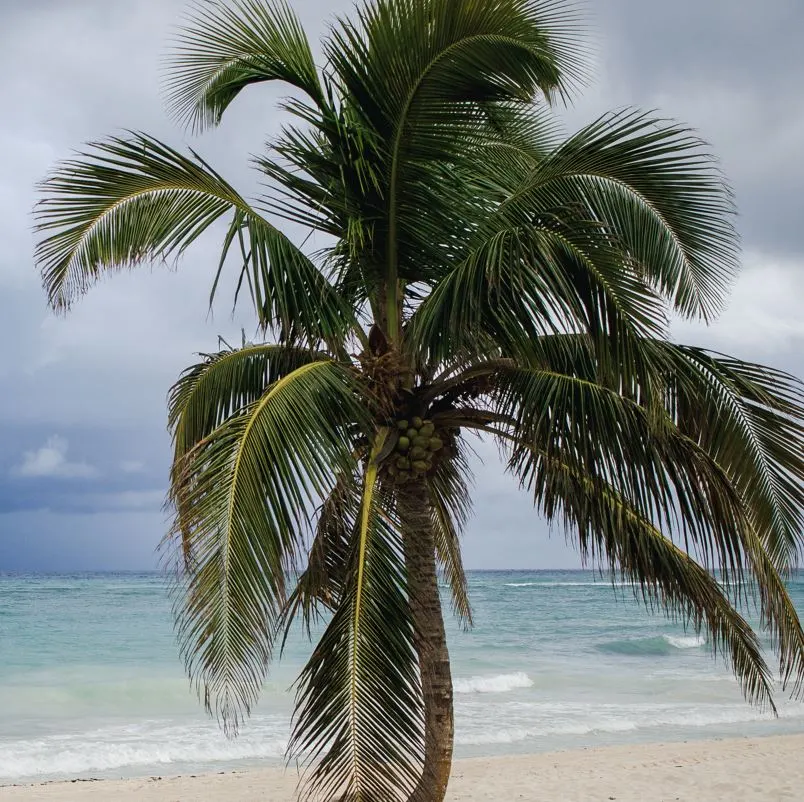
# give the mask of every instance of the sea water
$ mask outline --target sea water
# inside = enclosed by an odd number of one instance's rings
[[[283,660],[271,670],[260,705],[237,739],[227,740],[193,695],[178,656],[165,580],[157,574],[86,574],[78,575],[0,575],[0,784],[34,779],[130,776],[228,770],[282,762],[289,733],[294,681],[311,648],[301,635],[291,639]],[[645,609],[633,599],[632,586],[616,586],[587,572],[472,572],[469,579],[476,626],[468,633],[451,623],[448,633],[455,685],[456,755],[469,756],[541,751],[621,743],[804,732],[804,704],[777,693],[778,718],[747,705],[733,676],[721,661],[713,660],[705,638]],[[798,574],[788,586],[798,609],[804,614],[804,575]]]

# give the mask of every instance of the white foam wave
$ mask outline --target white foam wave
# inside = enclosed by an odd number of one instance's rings
[[[464,733],[459,732],[456,736],[456,743],[460,745],[491,745],[515,743],[547,736],[568,735],[586,735],[596,732],[625,732],[637,729],[637,725],[629,721],[619,721],[614,719],[585,722],[555,722],[532,728],[524,727],[518,727],[502,729],[497,728]]]
[[[707,641],[704,636],[678,636],[662,635],[663,639],[672,646],[681,650],[699,648],[706,645]]]
[[[454,683],[454,689],[456,693],[503,693],[522,688],[532,687],[534,683],[526,673],[522,672],[487,677],[477,676],[469,678],[455,678]]]
[[[244,760],[280,759],[284,754],[287,742],[280,734],[279,722],[271,726],[261,726],[256,732],[245,734],[234,740],[227,740],[212,722],[204,725],[176,726],[155,726],[147,723],[125,727],[107,727],[92,731],[17,741],[0,745],[0,779],[67,776],[73,777],[140,767],[154,767],[175,764],[185,766],[189,764],[201,765]],[[287,733],[287,724],[283,722],[280,727]]]
[[[696,706],[684,705],[599,705],[591,706],[567,704],[527,704],[522,706],[510,726],[499,726],[499,718],[461,720],[460,715],[456,728],[456,743],[461,745],[490,746],[554,738],[558,736],[583,736],[592,734],[619,733],[670,727],[697,728],[734,725],[770,720],[770,716],[742,704],[733,706],[711,705]],[[781,718],[803,718],[804,712],[799,705],[780,709]]]

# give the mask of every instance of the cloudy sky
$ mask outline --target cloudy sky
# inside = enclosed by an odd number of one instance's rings
[[[187,137],[166,118],[159,89],[160,63],[171,31],[185,7],[185,0],[139,0],[135,3],[83,0],[0,0],[0,106],[0,383],[0,570],[142,569],[156,566],[155,548],[166,526],[161,510],[169,455],[164,405],[167,388],[198,351],[215,350],[218,334],[233,338],[249,320],[233,318],[225,305],[208,315],[206,297],[216,260],[214,239],[208,238],[189,253],[175,273],[157,267],[114,277],[92,291],[65,320],[49,314],[32,262],[31,210],[35,184],[59,160],[86,141],[137,128],[180,147]],[[676,326],[676,337],[775,365],[804,376],[804,172],[804,106],[799,102],[804,70],[800,33],[804,26],[804,6],[797,0],[596,0],[590,35],[596,49],[594,82],[565,118],[574,128],[607,109],[633,105],[655,109],[693,125],[713,144],[737,193],[745,266],[727,311],[709,331],[693,325]],[[572,567],[579,561],[558,532],[552,538],[487,449],[480,449],[486,460],[478,466],[477,513],[464,540],[469,567]],[[221,128],[191,143],[244,193],[256,189],[248,161],[280,122],[272,107],[278,91],[260,86],[236,102]],[[320,36],[331,14],[350,8],[349,0],[294,0],[313,38]]]

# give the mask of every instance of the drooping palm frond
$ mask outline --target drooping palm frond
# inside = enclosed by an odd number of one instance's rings
[[[348,576],[351,537],[356,528],[361,506],[360,488],[354,476],[340,474],[329,496],[324,501],[319,511],[315,535],[307,556],[307,565],[297,579],[278,624],[278,629],[284,631],[283,644],[300,615],[302,626],[310,637],[313,623],[322,619],[322,608],[331,612],[338,608],[343,598]]]
[[[735,598],[749,602],[742,580],[755,579],[761,618],[778,652],[783,681],[793,681],[795,694],[804,692],[804,631],[764,539],[755,530],[756,515],[725,468],[707,450],[665,418],[589,381],[551,375],[535,380],[533,370],[525,385],[537,394],[526,401],[518,379],[512,396],[499,407],[506,413],[475,426],[498,434],[510,447],[510,468],[534,494],[537,505],[550,520],[563,511],[566,523],[578,525],[583,549],[604,543],[605,519],[581,519],[576,512],[567,512],[568,504],[580,509],[584,492],[592,499],[603,492],[608,505],[611,496],[644,526],[658,532],[660,523],[671,535],[680,537],[687,552],[697,553],[709,570],[719,569],[726,583],[734,580]],[[537,422],[539,415],[550,419],[546,427]],[[517,416],[517,395],[523,404]]]
[[[784,689],[792,683],[792,695],[804,700],[804,629],[794,604],[768,550],[749,521],[744,534],[747,554],[756,583],[755,593],[759,598],[762,626],[769,632],[772,646],[778,654],[781,679]]]
[[[296,716],[289,754],[303,757],[309,763],[318,760],[306,779],[305,798],[329,802],[370,802],[407,799],[422,773],[423,713],[410,610],[407,599],[404,560],[400,550],[398,529],[377,478],[378,460],[386,433],[383,429],[378,437],[366,465],[360,504],[360,512],[350,542],[347,578],[340,604],[299,679]]]
[[[231,416],[259,399],[271,384],[305,364],[330,358],[327,354],[302,348],[277,344],[263,343],[206,355],[203,361],[186,369],[170,390],[168,404],[168,425],[173,434],[176,466],[187,453]]]
[[[296,16],[283,0],[231,0],[228,4],[199,0],[174,44],[166,84],[169,106],[176,117],[199,130],[219,124],[224,112],[241,91],[250,84],[271,81],[282,81],[305,92],[312,100],[323,101],[323,92],[307,37]]]
[[[801,533],[804,529],[804,425],[800,414],[804,402],[804,386],[801,381],[781,371],[692,348],[661,342],[655,344],[657,367],[661,370],[668,395],[668,407],[679,428],[701,445],[722,467],[741,494],[748,508],[752,523],[776,565],[784,572],[795,566],[802,553]]]
[[[308,525],[312,503],[330,493],[338,472],[354,471],[353,442],[361,425],[366,432],[369,424],[356,382],[348,369],[332,361],[313,361],[276,380],[256,402],[235,413],[190,451],[174,470],[171,493],[177,514],[174,528],[189,552],[188,569],[179,573],[176,600],[180,644],[190,675],[210,708],[229,731],[234,731],[258,698],[272,653],[274,626],[286,600],[285,573],[295,565]]]
[[[711,646],[728,660],[749,701],[770,707],[775,711],[771,673],[766,665],[758,638],[713,575],[646,519],[613,488],[602,480],[590,480],[557,460],[547,460],[539,482],[533,484],[536,504],[551,521],[558,517],[579,540],[581,551],[586,558],[601,560],[615,573],[635,583],[636,589],[650,606],[671,615],[678,615],[698,632],[703,628],[708,632]]]
[[[739,578],[745,569],[745,558],[741,534],[743,511],[740,497],[714,461],[699,446],[681,433],[661,407],[645,408],[612,389],[577,377],[539,369],[517,369],[498,373],[493,392],[492,409],[514,422],[508,430],[515,440],[509,467],[525,485],[542,483],[545,460],[558,459],[587,478],[609,482],[643,517],[679,534],[686,546],[696,549],[699,559]]]
[[[689,130],[639,111],[627,110],[602,116],[557,148],[515,192],[508,203],[534,209],[557,207],[574,208],[581,219],[594,219],[604,224],[645,275],[672,303],[681,314],[710,318],[719,312],[738,266],[737,253],[738,240],[733,224],[734,207],[730,192],[705,144]]]
[[[219,276],[232,244],[237,240],[241,253],[240,283],[245,279],[262,326],[276,326],[290,339],[299,337],[308,342],[342,343],[353,330],[353,313],[313,263],[286,236],[257,213],[242,196],[195,154],[190,158],[149,136],[134,133],[129,139],[114,138],[92,145],[92,149],[61,165],[41,186],[46,197],[36,208],[37,230],[43,237],[36,249],[36,258],[52,307],[64,310],[106,272],[179,256],[211,225],[229,212],[233,218],[223,244]]]
[[[428,480],[428,490],[432,509],[434,540],[437,560],[450,589],[453,612],[462,626],[467,629],[473,626],[472,613],[467,580],[463,566],[460,543],[460,536],[470,515],[471,499],[467,479],[469,468],[459,441],[455,445],[455,453],[450,460],[442,460],[433,474]]]
[[[434,285],[434,290],[414,315],[410,338],[412,350],[425,349],[444,360],[480,328],[489,332],[511,353],[512,347],[524,351],[534,337],[564,330],[594,335],[614,364],[628,364],[637,345],[633,337],[665,334],[667,300],[682,314],[710,318],[719,310],[736,268],[736,238],[732,222],[733,206],[729,191],[702,142],[682,127],[635,112],[606,115],[542,157],[524,148],[493,144],[478,148],[473,170],[479,193],[489,204],[485,220],[468,238],[467,250]]]

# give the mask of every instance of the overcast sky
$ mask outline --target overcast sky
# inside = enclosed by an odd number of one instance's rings
[[[176,273],[157,267],[115,276],[93,290],[65,320],[50,315],[32,261],[31,211],[35,184],[58,161],[85,142],[128,129],[141,129],[180,147],[187,137],[166,118],[159,89],[160,65],[170,32],[185,7],[184,0],[0,0],[0,269],[0,570],[148,569],[156,566],[155,547],[166,528],[162,511],[170,444],[165,427],[166,389],[197,352],[217,349],[217,335],[237,338],[241,323],[224,305],[209,317],[206,299],[216,259],[216,242],[209,237],[189,252]],[[687,324],[675,328],[676,337],[804,374],[804,155],[804,106],[801,102],[804,68],[800,36],[804,26],[804,3],[793,0],[595,0],[591,39],[596,48],[594,82],[566,116],[568,127],[578,127],[604,110],[631,105],[658,109],[697,128],[714,146],[737,193],[745,264],[727,311],[710,330]],[[552,538],[488,449],[480,449],[487,459],[477,470],[476,515],[465,537],[465,560],[471,568],[575,567],[579,560],[558,531]],[[236,102],[221,128],[191,143],[227,178],[248,194],[257,180],[247,163],[279,124],[272,107],[279,90],[257,86]],[[295,0],[312,39],[317,39],[331,14],[349,9],[346,1]]]

